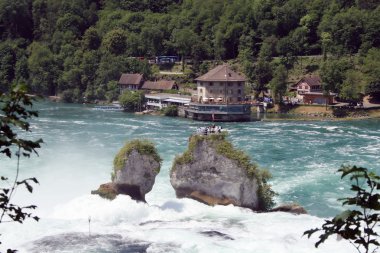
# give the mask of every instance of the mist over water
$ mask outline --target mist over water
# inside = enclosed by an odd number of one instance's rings
[[[27,221],[24,225],[10,224],[0,224],[0,230],[5,246],[18,248],[22,252],[277,252],[355,252],[351,246],[342,241],[330,240],[318,250],[314,250],[313,241],[301,237],[304,231],[322,224],[323,218],[333,216],[343,209],[337,199],[350,193],[348,184],[340,179],[336,171],[343,164],[354,164],[379,170],[380,155],[380,120],[336,122],[295,122],[291,121],[271,122],[226,123],[220,124],[230,132],[229,140],[237,147],[248,153],[260,166],[269,170],[273,176],[271,183],[278,195],[276,203],[296,202],[305,207],[310,215],[293,215],[282,213],[269,213],[257,214],[247,210],[231,206],[210,207],[189,199],[177,199],[169,181],[169,173],[174,157],[186,149],[189,136],[197,127],[209,124],[185,119],[153,116],[140,116],[118,112],[101,112],[82,105],[47,103],[39,103],[36,108],[40,111],[40,117],[33,121],[32,138],[43,138],[45,143],[39,151],[39,156],[21,160],[21,178],[36,176],[40,182],[32,194],[19,189],[15,200],[21,203],[38,205],[37,214],[42,218],[40,222]],[[146,197],[148,204],[134,202],[127,196],[121,196],[111,202],[89,194],[101,184],[110,181],[113,157],[126,141],[144,138],[153,141],[164,161],[152,191]],[[1,173],[11,177],[15,170],[16,161],[0,158]],[[91,215],[91,238],[89,234],[88,219]]]

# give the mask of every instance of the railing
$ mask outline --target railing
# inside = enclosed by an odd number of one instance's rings
[[[191,100],[191,102],[206,105],[243,105],[241,104],[250,105],[256,105],[261,103],[262,102],[254,101],[247,101],[229,102],[227,103],[223,101],[204,101],[199,103],[198,101]]]

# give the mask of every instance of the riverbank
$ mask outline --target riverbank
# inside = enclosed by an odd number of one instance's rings
[[[338,121],[361,120],[365,120],[375,118],[380,118],[380,107],[358,108],[339,107],[316,105],[287,105],[283,106],[276,106],[272,108],[267,111],[266,116],[261,117],[261,120],[266,121],[280,121],[284,120],[301,121]]]

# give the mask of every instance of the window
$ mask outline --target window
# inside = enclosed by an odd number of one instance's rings
[[[240,82],[238,82],[238,86],[241,87],[242,85],[242,83]]]
[[[238,89],[238,94],[241,94],[241,89]]]
[[[200,93],[203,93],[203,89],[201,87],[199,90]]]
[[[213,92],[212,88],[211,90],[210,88],[209,93],[212,94]]]
[[[228,86],[231,87],[232,85],[232,83],[228,83]]]
[[[233,90],[231,88],[228,92],[229,94],[233,94]]]
[[[209,86],[213,86],[213,83],[211,82],[210,81]]]

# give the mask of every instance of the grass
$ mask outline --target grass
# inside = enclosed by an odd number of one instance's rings
[[[147,140],[133,140],[129,142],[128,142],[123,146],[115,157],[113,162],[114,168],[114,170],[111,175],[112,181],[114,178],[117,170],[119,170],[123,169],[128,158],[128,157],[133,150],[136,150],[139,154],[144,155],[152,156],[154,160],[161,164],[162,160],[157,151],[153,143]],[[155,170],[159,172],[160,168],[155,168]]]

